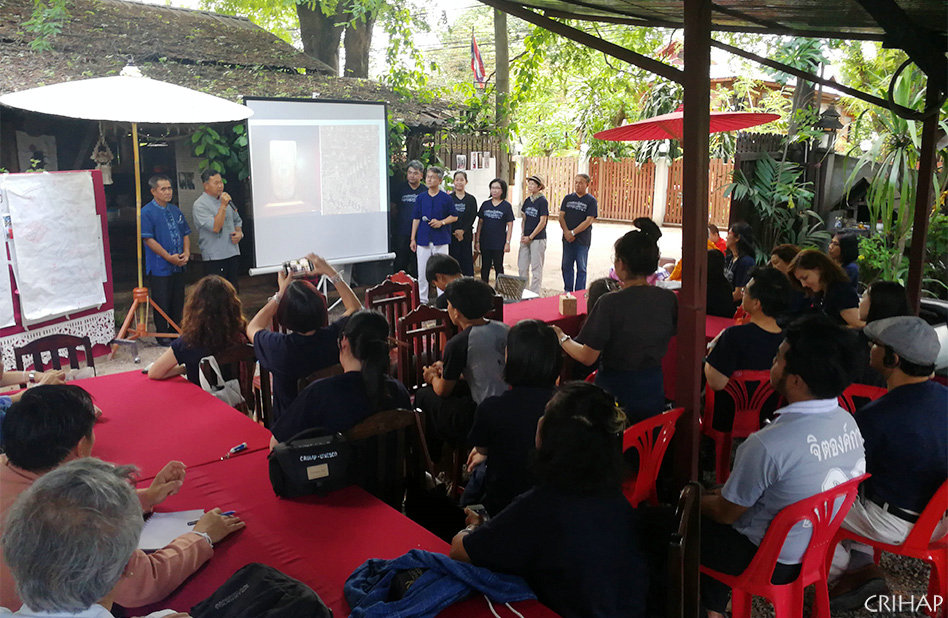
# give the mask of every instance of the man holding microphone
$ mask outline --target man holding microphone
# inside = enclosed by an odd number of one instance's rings
[[[215,274],[224,277],[239,291],[238,281],[239,263],[239,242],[243,238],[242,227],[242,220],[228,193],[224,192],[224,184],[220,173],[209,167],[201,173],[204,192],[195,202],[193,208],[193,216],[200,230],[199,241],[205,275]]]

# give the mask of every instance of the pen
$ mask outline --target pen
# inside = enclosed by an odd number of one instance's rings
[[[247,449],[248,447],[247,442],[242,443],[237,445],[229,450],[227,454],[220,459],[222,460],[227,459]]]
[[[237,512],[233,510],[229,510],[231,511],[222,512],[220,516],[231,516],[233,515]],[[189,526],[193,526],[197,524],[199,520],[188,521],[187,524]]]

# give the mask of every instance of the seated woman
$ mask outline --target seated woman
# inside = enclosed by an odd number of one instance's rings
[[[374,311],[360,310],[350,317],[339,338],[339,359],[344,371],[342,375],[317,380],[304,389],[271,427],[274,438],[271,443],[286,441],[306,428],[322,427],[331,432],[344,432],[376,412],[398,408],[411,408],[411,401],[405,386],[388,376],[390,364],[389,353],[389,326],[384,316]]]
[[[251,320],[246,329],[247,336],[253,343],[255,355],[263,367],[273,374],[273,420],[277,419],[289,406],[297,396],[299,379],[310,376],[315,372],[338,364],[339,360],[337,341],[348,317],[362,308],[362,304],[336,270],[322,258],[312,253],[307,256],[314,268],[310,275],[324,275],[333,282],[346,309],[343,318],[329,325],[326,299],[310,281],[296,280],[281,273],[278,274],[278,290]],[[289,332],[283,333],[269,330],[274,317]]]
[[[834,235],[828,247],[828,254],[835,262],[841,266],[846,273],[854,290],[858,292],[859,282],[859,268],[858,264],[859,252],[859,238],[856,234],[850,233]]]
[[[727,234],[726,245],[731,257],[727,265],[726,274],[734,289],[733,294],[733,299],[736,304],[740,303],[744,288],[756,263],[756,244],[751,226],[746,223],[739,222],[732,225]]]
[[[730,318],[734,316],[733,289],[725,274],[725,263],[724,254],[716,248],[712,248],[707,251],[708,271],[706,297],[707,315]]]
[[[878,320],[894,317],[915,315],[909,309],[908,299],[905,288],[897,282],[887,281],[876,281],[870,285],[862,295],[858,308],[860,320],[864,321],[867,325]],[[886,382],[882,375],[872,367],[869,361],[868,352],[873,344],[860,330],[860,340],[867,351],[866,361],[863,371],[854,379],[855,383],[882,387],[886,387]]]
[[[486,462],[486,495],[482,501],[488,512],[494,516],[505,508],[516,496],[533,486],[534,480],[528,469],[531,456],[534,452],[536,427],[547,403],[553,395],[562,362],[562,358],[555,333],[551,327],[537,320],[523,320],[509,330],[507,340],[504,379],[512,388],[498,396],[486,398],[477,408],[469,442],[474,445],[467,460],[468,471],[472,473],[481,464]]]
[[[861,328],[866,324],[860,319],[858,309],[859,299],[851,284],[848,276],[839,265],[827,255],[818,250],[808,249],[800,252],[790,264],[791,283],[796,289],[804,291],[809,298],[809,311],[814,312],[823,312],[838,324],[854,328]]]
[[[647,277],[656,271],[659,255],[657,239],[646,231],[630,231],[617,240],[614,246],[614,267],[621,281],[621,290],[603,295],[592,310],[575,342],[554,325],[563,350],[572,358],[585,365],[590,365],[599,360],[600,365],[595,383],[615,396],[633,423],[659,413],[665,408],[662,363],[670,338],[676,333],[678,309],[676,295],[668,290],[647,285]]]
[[[566,618],[583,617],[644,616],[649,577],[639,547],[635,512],[621,493],[623,462],[619,437],[625,426],[625,417],[611,396],[595,385],[574,381],[562,387],[552,398],[537,426],[535,471],[537,486],[515,499],[505,510],[487,522],[468,510],[468,526],[453,538],[450,557],[497,571],[523,576],[543,604]]]
[[[184,374],[191,383],[199,384],[199,365],[202,358],[221,352],[235,345],[246,342],[245,332],[246,322],[242,314],[241,303],[232,284],[220,276],[208,275],[199,280],[188,296],[184,309],[181,334],[171,345],[148,369],[148,377],[157,381]]]

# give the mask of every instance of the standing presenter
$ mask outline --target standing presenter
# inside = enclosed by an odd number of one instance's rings
[[[243,237],[242,228],[242,220],[228,193],[224,192],[224,184],[220,173],[208,167],[201,174],[204,192],[193,204],[193,216],[199,228],[199,245],[204,266],[205,275],[215,274],[225,278],[239,291],[238,279],[240,250],[239,243]]]

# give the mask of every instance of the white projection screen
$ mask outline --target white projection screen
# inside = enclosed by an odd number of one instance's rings
[[[368,261],[388,257],[389,217],[386,112],[386,104],[298,99],[268,99],[247,97],[244,103],[255,112],[248,122],[249,149],[253,205],[255,265],[263,269],[314,252],[336,263]]]

